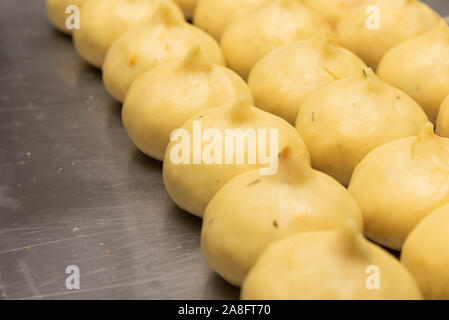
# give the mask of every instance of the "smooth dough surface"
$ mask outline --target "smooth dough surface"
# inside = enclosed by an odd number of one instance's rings
[[[359,74],[365,66],[362,60],[346,49],[339,47],[329,39],[315,38],[291,43],[274,50],[259,61],[250,72],[248,83],[255,100],[256,106],[268,112],[278,115],[294,125],[301,105],[314,92],[336,80]]]
[[[246,300],[421,300],[422,296],[415,281],[403,265],[383,249],[369,242],[356,232],[344,230],[313,232],[298,234],[273,243],[265,250],[247,277],[242,288],[241,297]],[[377,283],[368,277],[377,271],[379,275],[378,289],[374,289]]]
[[[372,151],[357,167],[350,182],[349,189],[361,208],[364,219],[364,225],[365,235],[373,241],[391,249],[400,250],[408,234],[433,210],[449,202],[449,139],[439,137],[435,135],[432,124],[428,122],[418,137],[412,137],[399,139],[381,146]]]
[[[358,232],[362,231],[363,222],[359,207],[347,190],[331,177],[312,169],[307,161],[300,156],[292,149],[288,147],[283,150],[279,160],[279,168],[277,174],[270,176],[260,176],[257,170],[238,175],[223,187],[210,202],[205,213],[201,238],[201,245],[204,256],[211,267],[232,285],[240,286],[249,271],[261,253],[271,242],[296,233],[343,228],[349,219],[354,220]]]
[[[257,156],[253,165],[249,161],[249,154],[256,154],[256,145],[249,144],[247,139],[242,143],[243,148],[237,147],[236,139],[226,137],[226,131],[230,129],[232,134],[238,134],[237,130],[241,129],[243,133],[253,130],[256,136],[259,129],[266,133],[266,155],[274,158],[287,144],[298,150],[310,162],[309,153],[300,136],[294,128],[284,120],[278,117],[251,106],[247,100],[241,99],[234,105],[226,106],[209,109],[201,112],[184,124],[181,128],[188,132],[191,141],[194,135],[193,131],[194,123],[201,125],[201,132],[211,129],[218,130],[222,140],[222,158],[209,164],[201,160],[199,164],[194,164],[193,141],[190,145],[189,162],[177,164],[172,161],[173,154],[179,155],[180,138],[170,142],[166,150],[163,169],[164,183],[169,194],[176,204],[183,209],[202,218],[207,205],[219,189],[223,187],[229,180],[241,173],[268,166],[261,164],[261,158]],[[225,148],[225,140],[234,141],[231,149],[234,160],[227,164],[223,157],[232,155]],[[201,156],[212,153],[206,151],[211,148],[211,143],[201,143]],[[277,130],[277,145],[271,142],[270,135],[270,130]],[[242,158],[244,163],[238,163],[237,158]],[[277,147],[277,150],[270,151],[271,146]]]
[[[449,94],[449,28],[442,19],[440,24],[435,28],[426,34],[403,43],[393,48],[385,55],[380,64],[378,70],[379,77],[384,81],[404,91],[420,104],[426,112],[430,120],[435,123],[440,107],[443,101]]]
[[[327,20],[335,26],[343,18],[347,15],[348,11],[357,6],[364,3],[367,0],[302,0],[305,5],[309,8],[319,13],[324,16]]]
[[[273,0],[267,2],[253,10],[248,14],[236,20],[230,25],[226,29],[221,39],[221,46],[228,65],[232,69],[238,73],[246,80],[249,73],[252,68],[264,55],[277,48],[283,45],[297,40],[301,40],[316,37],[333,37],[333,32],[331,28],[318,13],[316,13],[305,7],[298,0]]]
[[[107,51],[113,42],[123,34],[139,24],[143,21],[150,20],[161,2],[165,2],[170,9],[176,11],[181,14],[179,7],[170,0],[87,0],[80,13],[80,29],[74,31],[73,38],[75,48],[80,56],[92,65],[98,68],[102,67]]]
[[[143,23],[124,34],[112,44],[106,56],[103,68],[103,80],[107,90],[116,100],[123,102],[127,92],[133,81],[141,74],[165,62],[172,62],[184,57],[195,44],[199,44],[204,53],[212,63],[223,65],[224,61],[220,48],[214,39],[201,30],[185,22],[181,14],[171,9],[168,5],[162,3],[150,21]]]
[[[386,52],[390,49],[404,41],[414,38],[423,34],[438,24],[440,18],[438,14],[425,4],[417,0],[367,0],[364,4],[349,10],[345,16],[340,22],[337,27],[338,40],[341,45],[352,51],[364,60],[367,65],[375,69]],[[369,13],[367,13],[368,8],[379,8]],[[378,14],[378,26],[374,17]]]
[[[311,154],[313,167],[334,177],[344,185],[348,185],[355,168],[368,153],[377,147],[394,140],[405,137],[416,136],[428,120],[426,115],[420,106],[412,99],[401,91],[379,80],[371,69],[363,69],[355,76],[333,82],[326,87],[317,91],[302,104],[296,123],[296,128],[303,138]]]
[[[449,241],[449,204],[434,211],[421,222],[410,234],[405,242],[401,256],[401,261],[408,269],[416,279],[426,300],[449,300],[449,249],[448,245]]]
[[[222,66],[212,64],[204,54],[199,46],[195,45],[186,56],[178,62],[163,64],[143,74],[134,81],[125,100],[122,112],[123,124],[129,136],[142,152],[158,160],[163,160],[166,148],[170,140],[171,133],[200,111],[210,108],[234,103],[243,95],[247,100],[252,102],[251,94],[247,85],[236,73]]]

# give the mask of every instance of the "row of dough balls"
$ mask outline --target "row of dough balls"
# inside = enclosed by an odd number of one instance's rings
[[[328,0],[242,0],[200,0],[194,22],[198,26],[214,35],[216,40],[221,40],[221,50],[215,41],[201,30],[185,22],[177,5],[171,0],[163,0],[173,17],[165,17],[166,30],[160,30],[154,14],[162,0],[46,0],[50,19],[60,28],[64,28],[66,15],[64,8],[71,3],[83,6],[81,17],[82,28],[74,31],[74,43],[77,50],[86,61],[99,68],[103,67],[105,84],[112,96],[123,102],[130,85],[137,76],[163,62],[175,60],[185,55],[194,42],[198,42],[213,63],[225,64],[250,83],[256,106],[280,116],[294,124],[296,119],[295,110],[310,93],[299,88],[294,93],[280,97],[280,90],[291,90],[299,73],[291,73],[288,64],[284,64],[288,78],[280,82],[273,79],[274,84],[265,84],[265,80],[270,80],[270,67],[277,64],[273,61],[267,67],[259,63],[257,68],[252,69],[267,53],[285,44],[314,37],[326,37],[337,42],[353,52],[374,69],[378,68],[378,74],[382,80],[404,91],[422,106],[431,121],[435,123],[441,103],[449,93],[449,67],[446,62],[449,58],[449,43],[447,26],[433,10],[417,0],[349,0],[340,1]],[[381,29],[373,30],[366,27],[366,6],[377,5],[382,19]],[[305,8],[302,3],[322,13],[336,26],[334,30],[317,14]],[[209,25],[220,22],[221,31],[216,34]],[[146,39],[153,29],[158,29],[158,36]],[[137,26],[140,32],[127,32]],[[105,60],[107,51],[111,47],[109,58]]]
[[[279,173],[272,177],[260,177],[256,169],[261,165],[173,165],[168,158],[164,163],[164,181],[171,196],[180,207],[205,219],[202,234],[202,248],[208,263],[231,284],[241,285],[262,252],[275,240],[306,231],[329,231],[301,236],[275,245],[262,256],[279,254],[282,246],[293,245],[297,248],[310,237],[339,238],[353,250],[334,255],[347,266],[333,275],[345,283],[347,287],[295,291],[299,287],[313,288],[321,278],[320,262],[316,260],[319,278],[302,279],[299,273],[292,279],[265,280],[264,272],[274,272],[269,268],[281,268],[284,259],[268,259],[271,263],[257,263],[241,293],[244,298],[280,298],[421,298],[418,287],[402,266],[378,248],[367,243],[360,235],[364,224],[365,234],[374,241],[394,249],[400,249],[410,231],[433,209],[448,202],[448,140],[435,136],[422,108],[405,93],[383,82],[353,53],[336,45],[334,33],[314,14],[295,1],[273,0],[259,6],[227,28],[223,37],[228,33],[239,43],[236,61],[249,64],[233,67],[246,79],[247,70],[252,68],[247,85],[236,73],[222,66],[224,62],[219,46],[210,36],[185,22],[178,7],[172,1],[88,0],[81,11],[81,29],[74,32],[74,43],[81,55],[89,62],[103,68],[105,85],[113,96],[124,102],[123,121],[129,136],[143,152],[159,160],[170,155],[174,144],[169,144],[170,133],[181,126],[192,133],[194,120],[200,119],[204,129],[249,128],[279,129]],[[396,85],[419,100],[430,118],[434,120],[442,95],[449,94],[447,75],[448,29],[445,23],[436,22],[427,32],[425,22],[412,35],[424,34],[403,44],[412,43],[397,56],[387,59],[400,45],[389,52],[379,66],[384,81],[408,53],[418,61],[414,66],[402,65],[408,72],[407,78],[395,77]],[[419,1],[390,1],[389,14],[409,10],[417,20],[427,22],[438,16]],[[386,268],[383,290],[370,292],[364,285],[365,274],[361,267],[369,262]],[[437,132],[443,135],[447,132],[449,112],[446,101],[441,109]],[[343,12],[329,10],[325,15],[336,25]],[[331,175],[346,186],[351,181],[349,191],[325,174],[310,168],[310,155],[315,168]],[[444,280],[434,296],[424,289],[425,297],[444,298]],[[355,268],[358,282],[347,282],[347,267]],[[383,49],[412,36],[408,34],[392,35],[393,41]],[[200,1],[194,21],[197,25],[202,2],[207,7],[208,1]],[[229,66],[233,68],[231,64],[222,38],[222,48]],[[209,8],[220,7],[221,1],[209,1]],[[226,0],[228,10],[242,7]],[[274,29],[283,39],[267,37]],[[360,286],[347,296],[348,285]],[[439,74],[423,82],[423,74]],[[309,250],[332,250],[323,245]],[[385,7],[387,1],[368,1]],[[318,8],[327,1],[311,1]],[[399,31],[391,20],[391,33]],[[254,39],[248,49],[245,38]],[[294,286],[295,281],[312,281]],[[434,99],[427,104],[421,102],[430,97]],[[348,6],[362,1],[347,1]],[[296,262],[301,263],[303,256],[298,255]],[[252,94],[258,108],[253,107]],[[362,51],[352,49],[363,57]]]

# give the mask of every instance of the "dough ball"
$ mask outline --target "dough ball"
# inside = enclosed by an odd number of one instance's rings
[[[74,31],[73,39],[75,48],[81,57],[94,66],[98,68],[102,67],[106,53],[113,42],[123,34],[139,24],[143,21],[150,19],[161,2],[165,1],[170,10],[176,11],[181,14],[179,7],[170,0],[87,0],[80,13],[80,29]]]
[[[309,162],[309,154],[300,136],[292,126],[282,119],[252,106],[247,99],[241,98],[236,104],[209,109],[201,112],[182,126],[179,136],[173,136],[166,150],[163,171],[163,176],[166,188],[171,197],[178,206],[191,213],[202,218],[206,207],[218,190],[234,177],[244,172],[261,168],[263,174],[272,174],[276,169],[278,154],[285,146],[289,145],[298,150]],[[264,143],[263,137],[267,138]]]
[[[213,36],[216,40],[220,40],[223,33],[227,26],[228,26],[235,20],[243,16],[264,2],[266,0],[199,0],[196,9],[194,19],[194,24],[208,33]]]
[[[373,149],[386,143],[403,137],[416,136],[428,120],[423,110],[419,105],[403,92],[380,81],[371,69],[364,69],[358,75],[337,81],[318,91],[309,98],[302,104],[296,124],[296,128],[303,138],[311,154],[313,167],[334,177],[344,185],[348,185],[355,167]]]
[[[254,67],[250,73],[248,82],[257,106],[266,111],[278,115],[294,125],[301,105],[306,98],[319,89],[338,79],[345,78],[359,73],[366,65],[359,58],[349,51],[338,46],[328,39],[315,38],[291,43],[274,50],[261,59]]]
[[[441,23],[435,28],[429,32],[421,36],[403,43],[393,48],[385,55],[380,64],[378,70],[379,77],[384,81],[404,91],[420,104],[423,108],[431,121],[435,123],[440,107],[443,101],[449,94],[449,28],[442,19]]]
[[[417,0],[369,0],[360,5],[350,10],[340,22],[337,27],[337,32],[339,43],[359,56],[372,68],[376,68],[378,64],[386,52],[390,49],[404,41],[414,38],[423,34],[435,26],[438,22],[439,18],[438,14],[425,4]]]
[[[223,52],[229,67],[246,79],[251,69],[264,55],[277,48],[285,44],[298,40],[308,39],[314,37],[327,37],[333,32],[320,15],[306,8],[297,0],[273,0],[267,2],[253,10],[248,14],[236,20],[226,28],[221,40],[221,44]]]
[[[208,205],[205,213],[201,239],[202,251],[209,265],[225,279],[234,285],[240,286],[249,271],[265,248],[273,241],[301,232],[344,228],[349,218],[355,221],[357,230],[361,232],[363,223],[359,207],[347,190],[332,178],[311,168],[308,162],[290,147],[286,147],[280,155],[278,172],[272,176],[260,176],[258,170],[247,172],[237,176],[220,189]]]
[[[170,134],[199,112],[212,107],[235,103],[242,94],[248,101],[252,101],[251,94],[247,85],[236,73],[222,66],[212,64],[204,54],[199,46],[195,45],[186,56],[178,62],[162,64],[138,77],[133,83],[125,100],[122,112],[122,117],[125,129],[130,137],[139,149],[146,154],[158,160],[163,160],[166,148],[170,140]]]
[[[422,221],[409,235],[404,245],[401,257],[401,261],[408,269],[416,279],[426,300],[449,300],[449,249],[448,245],[449,241],[449,204],[434,211]]]
[[[246,279],[242,288],[241,297],[246,300],[299,300],[418,300],[423,298],[415,281],[403,265],[383,249],[369,242],[360,234],[354,230],[342,230],[326,231],[297,234],[270,244],[258,260]]]
[[[427,123],[418,137],[411,137],[399,139],[381,146],[372,151],[357,167],[349,185],[349,190],[360,206],[363,214],[365,235],[372,240],[391,249],[400,250],[408,234],[433,210],[449,202],[449,139],[439,137],[434,134],[432,123]]]
[[[194,44],[199,44],[205,54],[213,64],[225,64],[220,48],[214,39],[201,30],[185,22],[183,16],[174,10],[166,2],[162,2],[154,15],[150,20],[143,23],[124,34],[112,44],[106,56],[103,67],[103,80],[107,90],[116,100],[123,102],[131,83],[141,74],[165,62],[172,62],[184,57]]]

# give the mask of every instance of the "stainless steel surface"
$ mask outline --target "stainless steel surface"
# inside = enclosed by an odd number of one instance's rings
[[[102,84],[100,73],[83,62],[74,52],[70,38],[57,33],[48,23],[45,15],[44,0],[2,0],[0,4],[1,25],[0,30],[0,299],[93,299],[207,299],[238,298],[238,290],[223,281],[209,269],[201,255],[199,237],[201,221],[177,208],[171,201],[164,189],[161,174],[161,164],[144,156],[135,149],[122,127],[120,119],[120,106],[109,97]],[[67,265],[78,265],[81,272],[81,290],[68,291],[65,286]],[[429,1],[444,14],[449,14],[449,0]]]

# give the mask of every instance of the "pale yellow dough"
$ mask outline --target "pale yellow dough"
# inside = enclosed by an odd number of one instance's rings
[[[425,113],[419,105],[403,92],[380,81],[371,69],[363,69],[355,76],[337,81],[316,92],[302,104],[295,126],[303,138],[311,154],[313,167],[334,177],[344,185],[348,185],[353,172],[358,163],[373,149],[386,143],[403,137],[416,136],[428,120]]]
[[[305,5],[309,8],[319,13],[325,17],[334,26],[347,15],[348,11],[357,6],[364,3],[367,0],[302,0]]]
[[[208,164],[203,161],[199,164],[194,164],[193,141],[190,145],[190,160],[188,164],[174,164],[171,157],[171,152],[179,152],[176,147],[180,141],[171,141],[166,150],[163,169],[163,177],[166,188],[171,197],[178,206],[191,213],[202,218],[206,207],[217,191],[225,185],[231,179],[239,174],[261,167],[261,159],[257,156],[255,164],[250,164],[248,157],[248,143],[246,138],[243,148],[238,148],[235,140],[233,145],[234,161],[228,164],[223,160],[221,164],[217,163]],[[298,133],[290,124],[278,117],[251,106],[247,99],[239,99],[235,105],[224,106],[210,109],[201,112],[181,126],[189,133],[192,141],[194,136],[193,129],[193,123],[199,120],[203,134],[206,129],[217,129],[221,135],[224,142],[226,138],[226,130],[240,129],[244,132],[251,128],[257,133],[258,129],[266,130],[267,138],[266,153],[271,157],[269,133],[272,129],[278,131],[278,148],[275,152],[276,156],[285,146],[289,145],[298,150],[309,163],[310,159],[307,149]],[[201,147],[202,153],[206,153],[206,149],[211,143],[203,142]],[[241,165],[236,161],[241,156],[245,159]],[[223,141],[223,159],[226,155]],[[250,150],[254,150],[255,146],[250,144]]]
[[[359,56],[371,67],[375,69],[385,53],[390,49],[404,41],[408,40],[421,35],[437,25],[439,18],[438,14],[425,4],[417,0],[367,0],[363,4],[348,11],[340,22],[337,27],[337,32],[339,43]],[[379,25],[375,27],[370,18],[371,14],[366,12],[369,7],[374,8],[378,8]],[[402,60],[408,64],[407,59]]]
[[[432,123],[428,122],[425,126],[418,137],[403,138],[386,144],[375,149],[357,166],[348,189],[360,205],[364,219],[364,228],[366,236],[372,240],[391,249],[400,250],[408,234],[433,210],[449,202],[449,139],[439,137],[434,134]]]
[[[428,115],[431,121],[435,123],[440,107],[443,101],[449,94],[449,28],[442,19],[439,25],[429,32],[421,36],[403,43],[393,48],[385,55],[380,64],[378,70],[379,77],[384,81],[404,91],[417,101],[424,109]]]
[[[270,0],[253,10],[248,14],[236,20],[226,28],[221,40],[221,44],[223,52],[229,67],[246,79],[251,69],[264,55],[277,48],[285,44],[298,40],[308,39],[314,37],[329,37],[332,33],[331,27],[324,20],[320,15],[303,6],[298,0]]]
[[[146,154],[158,160],[163,160],[166,148],[169,142],[172,131],[180,127],[188,120],[200,111],[213,107],[235,103],[239,97],[244,96],[247,100],[252,102],[251,94],[247,85],[236,73],[222,66],[212,64],[204,54],[199,46],[195,45],[184,59],[178,62],[163,64],[143,74],[134,81],[126,98],[122,111],[123,124],[129,136],[140,150]]]
[[[363,224],[360,209],[348,191],[332,178],[311,168],[308,162],[292,149],[288,147],[283,150],[279,160],[279,172],[272,176],[260,176],[258,170],[243,173],[230,181],[218,192],[208,205],[205,213],[201,238],[201,246],[205,259],[216,272],[233,285],[240,286],[249,271],[265,248],[273,241],[301,232],[344,228],[349,218],[355,222],[357,230],[361,232]]]
[[[283,118],[294,125],[296,120],[299,108],[306,98],[319,89],[338,79],[345,78],[359,73],[365,65],[362,60],[349,51],[338,46],[329,39],[315,38],[291,43],[274,50],[259,61],[251,71],[248,82],[256,104],[260,108]]]
[[[449,138],[449,95],[444,101],[439,111],[439,114],[437,122],[436,133],[441,136],[444,137]]]
[[[174,0],[181,8],[184,13],[185,16],[190,19],[193,15],[196,7],[199,0]]]
[[[87,0],[46,0],[46,9],[47,15],[50,21],[53,25],[55,27],[60,31],[67,34],[72,34],[72,30],[67,29],[66,25],[66,21],[70,14],[66,13],[67,7],[73,5],[78,6],[79,9]]]
[[[123,34],[142,22],[151,18],[161,2],[165,1],[170,10],[176,11],[181,14],[179,7],[170,0],[87,0],[80,13],[80,29],[74,31],[73,36],[74,45],[79,55],[89,63],[98,68],[102,67],[107,51],[113,42]]]
[[[198,44],[212,63],[223,65],[224,61],[220,48],[214,39],[201,30],[185,22],[183,15],[173,9],[166,2],[162,2],[152,18],[129,31],[116,40],[111,46],[106,56],[103,67],[103,80],[107,90],[116,100],[123,102],[131,84],[141,74],[165,62],[172,62],[184,57],[194,44]]]
[[[423,298],[415,281],[403,265],[383,249],[369,242],[360,234],[352,230],[341,230],[303,233],[272,243],[260,257],[246,279],[242,288],[241,297],[246,300],[419,300]],[[377,274],[379,282],[377,287],[376,278]]]
[[[449,208],[449,204],[434,211],[421,222],[409,235],[404,245],[401,257],[401,261],[408,269],[416,279],[420,287],[425,299],[434,300],[449,300]]]
[[[194,17],[194,24],[207,32],[215,38],[215,39],[220,40],[223,33],[227,26],[228,26],[235,20],[243,16],[267,0],[199,0],[196,9]]]

